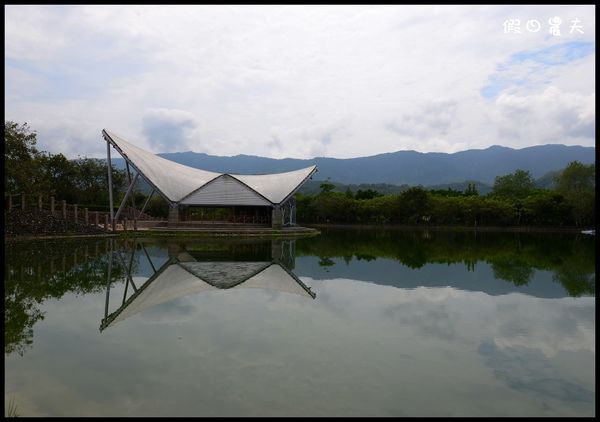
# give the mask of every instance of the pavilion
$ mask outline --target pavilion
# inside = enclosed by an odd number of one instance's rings
[[[296,226],[296,207],[294,195],[301,187],[317,170],[316,165],[293,171],[281,173],[246,175],[213,172],[187,166],[165,159],[132,144],[115,134],[104,129],[102,135],[107,144],[107,156],[109,187],[109,197],[112,223],[117,220],[136,183],[140,177],[150,185],[152,190],[140,212],[144,212],[150,198],[156,192],[169,203],[168,227],[174,227],[189,223],[192,209],[200,207],[223,208],[229,210],[228,221],[233,223],[269,225],[274,229],[279,229],[285,226]],[[113,212],[111,145],[125,159],[129,186],[116,214]],[[137,172],[133,178],[131,168]]]

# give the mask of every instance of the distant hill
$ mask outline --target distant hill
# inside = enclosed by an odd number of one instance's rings
[[[314,182],[329,179],[339,184],[350,185],[371,184],[422,186],[440,188],[465,185],[458,190],[464,190],[467,181],[476,181],[484,185],[493,186],[495,177],[512,173],[518,169],[528,170],[534,179],[538,179],[552,172],[562,170],[569,162],[577,160],[585,164],[595,163],[595,147],[590,147],[550,144],[519,149],[497,146],[476,150],[470,150],[454,153],[421,153],[413,151],[401,151],[365,157],[342,159],[318,157],[311,159],[276,159],[245,155],[239,155],[230,157],[209,155],[195,152],[163,153],[158,155],[170,160],[186,165],[211,171],[244,174],[260,174],[290,171],[316,164],[319,170],[313,177]],[[123,159],[112,159],[119,168],[124,166]]]
[[[540,188],[549,189],[554,189],[556,184],[555,179],[561,174],[564,169],[560,169],[548,172],[544,175],[536,180],[536,187]]]

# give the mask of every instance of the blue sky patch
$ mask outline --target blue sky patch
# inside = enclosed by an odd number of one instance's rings
[[[563,44],[557,45],[535,51],[523,51],[512,55],[509,64],[522,63],[529,60],[535,63],[547,65],[558,65],[565,64],[584,57],[595,52],[595,43],[589,42],[571,42]]]
[[[496,73],[489,76],[487,84],[481,88],[480,92],[483,97],[487,99],[493,99],[506,89],[510,87],[517,86],[535,85],[540,83],[539,81],[535,82],[531,80],[531,76],[536,73],[539,77],[541,71],[551,66],[563,65],[585,57],[591,54],[595,53],[595,43],[591,42],[569,42],[560,45],[556,45],[538,50],[523,51],[515,53],[504,63],[499,64],[496,68]],[[518,77],[510,72],[518,67],[525,67],[527,72],[521,73]]]
[[[48,63],[39,63],[26,60],[20,60],[5,58],[5,69],[11,68],[19,70],[41,84],[35,87],[31,87],[26,96],[29,99],[45,102],[61,100],[80,99],[86,99],[93,98],[105,92],[110,88],[111,83],[115,83],[122,79],[129,78],[143,73],[150,68],[147,60],[136,56],[132,57],[122,55],[111,61],[93,57],[84,53],[78,52],[78,54]],[[7,86],[11,85],[10,76],[7,76]]]

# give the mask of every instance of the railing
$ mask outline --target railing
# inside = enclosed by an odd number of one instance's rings
[[[136,210],[131,207],[127,207],[122,210],[120,219],[114,221],[112,225],[110,224],[110,212],[91,211],[87,208],[82,208],[75,204],[67,204],[65,200],[58,201],[52,196],[47,196],[40,194],[10,194],[5,196],[5,213],[14,209],[19,209],[23,210],[30,209],[46,210],[56,217],[79,224],[102,228],[107,232],[138,230],[138,221],[154,221],[158,219]]]

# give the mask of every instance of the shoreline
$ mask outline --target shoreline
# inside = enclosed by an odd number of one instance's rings
[[[382,229],[404,231],[422,231],[426,230],[437,231],[471,231],[475,232],[479,231],[492,232],[525,232],[532,233],[536,232],[543,233],[579,233],[590,228],[564,227],[547,227],[525,226],[434,226],[410,225],[396,225],[388,224],[384,225],[370,224],[335,224],[321,223],[319,224],[311,224],[306,226],[322,229],[329,228],[366,229]]]
[[[174,229],[170,230],[166,229],[158,230],[148,229],[120,231],[113,233],[85,234],[56,234],[40,235],[4,236],[5,243],[9,242],[37,240],[70,239],[117,238],[147,237],[154,238],[230,238],[234,237],[255,238],[284,238],[309,237],[318,235],[322,232],[316,229],[302,226],[298,226],[297,228],[244,230],[226,229]]]
[[[404,225],[351,224],[333,224],[321,223],[297,227],[301,230],[264,230],[212,230],[208,229],[194,230],[186,229],[164,230],[155,230],[149,229],[121,231],[116,233],[82,234],[56,234],[40,235],[4,236],[5,243],[15,241],[66,239],[107,238],[114,237],[138,237],[143,236],[160,238],[199,237],[264,237],[268,238],[287,237],[305,237],[322,234],[321,229],[343,229],[370,230],[374,229],[381,230],[406,231],[444,231],[467,232],[501,232],[524,233],[579,233],[590,228],[563,227],[510,226],[506,227],[498,226],[438,226]]]

